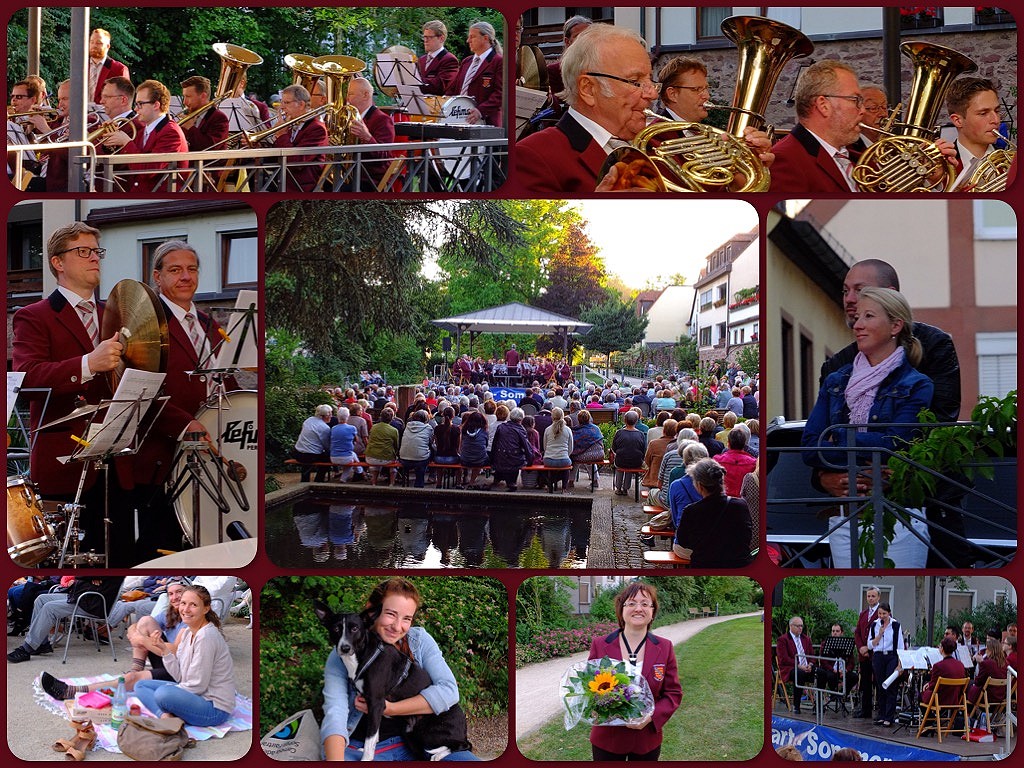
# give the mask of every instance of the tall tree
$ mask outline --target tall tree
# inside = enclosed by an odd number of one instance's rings
[[[649,319],[646,315],[641,316],[637,314],[635,301],[623,301],[612,295],[608,295],[605,301],[584,311],[580,318],[594,326],[585,337],[585,344],[588,349],[608,355],[616,351],[624,351],[642,341]],[[610,358],[608,368],[610,373]]]

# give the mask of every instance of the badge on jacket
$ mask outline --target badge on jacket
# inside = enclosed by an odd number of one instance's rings
[[[659,682],[664,680],[665,674],[665,664],[654,664],[653,667],[653,671],[654,679]]]
[[[492,76],[486,76],[481,79],[481,84],[483,88],[487,89],[491,88],[492,84]]]

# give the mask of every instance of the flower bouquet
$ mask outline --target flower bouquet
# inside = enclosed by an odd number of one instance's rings
[[[654,712],[654,699],[648,683],[642,675],[631,676],[626,670],[626,663],[606,657],[573,664],[563,675],[560,687],[567,692],[562,696],[565,705],[564,722],[567,731],[583,720],[586,724],[605,726],[621,726],[640,723]]]

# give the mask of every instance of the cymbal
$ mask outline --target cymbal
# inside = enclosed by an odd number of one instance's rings
[[[107,407],[107,405],[99,404],[101,405],[83,405],[73,410],[65,416],[52,420],[45,424],[39,426],[36,431],[45,431],[49,429],[91,414]]]
[[[110,338],[115,332],[128,331],[122,334],[120,340],[124,347],[122,361],[117,368],[108,373],[112,390],[115,391],[126,367],[153,372],[166,372],[169,344],[168,324],[162,303],[157,294],[148,286],[136,280],[126,279],[117,283],[110,292],[105,306],[101,327],[101,339]]]

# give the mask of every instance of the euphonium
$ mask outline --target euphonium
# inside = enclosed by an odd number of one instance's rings
[[[206,112],[214,108],[224,100],[233,96],[249,67],[262,63],[263,58],[254,52],[239,46],[227,43],[216,43],[211,47],[221,60],[221,69],[217,86],[212,99],[202,106],[190,112],[179,114],[176,119],[179,126],[184,128],[187,124]]]
[[[783,23],[758,16],[733,16],[724,20],[720,26],[724,35],[737,45],[739,56],[736,87],[730,115],[725,131],[700,123],[670,121],[652,124],[639,133],[632,143],[642,152],[648,155],[666,178],[667,189],[678,192],[725,190],[732,184],[738,174],[745,179],[740,192],[765,191],[770,187],[770,175],[755,151],[742,140],[744,130],[749,126],[760,129],[768,128],[764,115],[774,87],[786,63],[794,58],[805,57],[813,51],[813,44],[803,33]]]
[[[1004,149],[1000,149],[986,155],[971,174],[960,187],[958,191],[981,193],[1001,192],[1006,189],[1009,171],[1014,161],[1016,154],[1016,144],[1005,138],[1008,146]]]
[[[327,99],[325,121],[331,144],[337,146],[353,143],[348,131],[349,127],[353,121],[359,119],[358,111],[351,105],[346,103],[348,82],[365,70],[366,65],[364,61],[354,57],[339,55],[329,55],[315,58],[311,66],[325,77],[325,94]]]
[[[874,143],[863,153],[852,171],[852,177],[860,190],[867,192],[947,192],[956,178],[955,168],[933,143],[938,136],[935,121],[948,88],[958,75],[976,70],[976,64],[968,57],[947,47],[920,41],[907,41],[900,46],[903,54],[912,60],[914,68],[912,88],[905,112],[905,120],[892,126],[893,135],[885,137]]]

